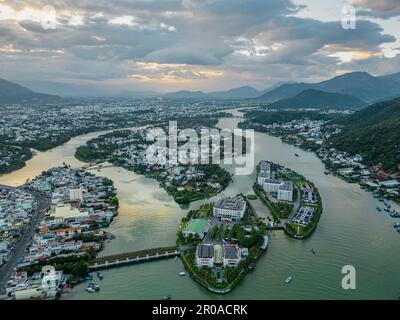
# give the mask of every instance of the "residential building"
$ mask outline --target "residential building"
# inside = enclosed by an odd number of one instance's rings
[[[240,255],[240,251],[239,246],[230,244],[225,244],[223,249],[223,263],[224,267],[237,267],[240,261],[241,256]]]
[[[260,164],[260,169],[259,174],[257,178],[257,181],[260,186],[263,186],[264,182],[269,179],[271,179],[271,167],[270,163],[266,162],[267,161],[262,161]]]
[[[226,198],[220,199],[214,204],[213,211],[213,216],[221,219],[232,220],[240,220],[244,215],[246,208],[246,201],[239,197],[233,198],[228,197]]]
[[[279,188],[283,183],[283,181],[275,179],[267,179],[264,181],[263,188],[266,193],[277,192],[278,192]]]
[[[280,201],[287,201],[292,202],[293,200],[293,183],[290,181],[286,181],[278,188],[277,199]]]
[[[211,244],[200,244],[197,246],[196,253],[196,264],[198,268],[213,268],[214,266],[215,257],[214,252],[214,246]]]

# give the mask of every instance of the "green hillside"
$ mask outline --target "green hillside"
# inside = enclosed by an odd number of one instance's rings
[[[352,154],[362,154],[366,163],[370,165],[382,163],[387,170],[397,171],[400,167],[400,97],[394,100],[378,103],[370,106],[349,116],[336,120],[336,123],[343,127],[341,133],[332,137],[329,141],[337,149],[348,152]]]

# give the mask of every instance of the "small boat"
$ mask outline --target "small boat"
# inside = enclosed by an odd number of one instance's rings
[[[396,212],[391,212],[390,215],[392,218],[400,218],[400,213]]]
[[[324,171],[324,173],[325,175],[329,175],[330,173],[330,171]]]
[[[393,227],[398,229],[399,227],[400,229],[400,223],[394,223]]]
[[[176,262],[178,260],[178,256],[175,256],[174,261]]]
[[[165,296],[163,296],[162,300],[171,300],[171,295],[169,294]]]
[[[383,210],[379,207],[376,207],[376,209],[379,213],[380,212]]]
[[[312,248],[311,251],[315,256],[316,254],[316,252],[314,248]]]
[[[187,274],[184,272],[180,272],[179,275],[181,276],[185,276]]]
[[[93,288],[89,286],[89,287],[86,288],[86,291],[90,293],[94,293],[96,290]]]
[[[100,286],[93,283],[89,283],[88,289],[89,288],[91,288],[95,291],[100,291]]]
[[[299,157],[299,154],[295,153],[294,155],[297,157]]]
[[[384,209],[385,212],[390,212],[390,209],[386,207]]]
[[[105,279],[104,278],[103,274],[99,272],[97,272],[97,277],[101,280]]]
[[[292,277],[290,276],[285,279],[285,283],[288,284],[292,281]]]

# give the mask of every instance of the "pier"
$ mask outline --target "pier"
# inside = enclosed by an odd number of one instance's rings
[[[178,247],[165,247],[163,248],[157,248],[126,253],[109,256],[100,257],[94,260],[89,266],[89,270],[96,270],[109,268],[122,266],[136,263],[145,262],[162,259],[168,258],[172,258],[180,255],[181,251]]]

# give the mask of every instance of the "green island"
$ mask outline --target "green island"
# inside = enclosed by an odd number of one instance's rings
[[[178,204],[182,205],[186,205],[194,201],[209,198],[216,195],[228,186],[232,177],[230,173],[218,165],[214,164],[169,164],[169,163],[158,165],[159,164],[152,165],[148,163],[146,156],[146,148],[155,142],[150,142],[145,139],[147,132],[150,129],[132,130],[124,130],[114,131],[91,140],[84,146],[80,146],[75,153],[76,158],[84,162],[91,163],[100,163],[107,162],[112,164],[157,180],[167,193],[171,195]]]
[[[273,221],[270,226],[273,227],[277,225],[281,225],[287,234],[297,239],[303,239],[309,237],[315,230],[322,213],[322,201],[318,190],[311,181],[308,180],[303,176],[291,170],[273,162],[262,161],[257,168],[257,182],[252,186],[255,193],[268,210],[273,217]]]
[[[235,198],[226,198],[220,199],[216,202],[203,205],[198,209],[189,211],[187,216],[183,217],[177,235],[177,245],[183,248],[188,248],[180,256],[186,270],[195,281],[213,293],[224,294],[229,292],[238,285],[248,272],[254,270],[256,261],[261,257],[268,247],[268,237],[266,233],[266,225],[247,204],[244,196],[239,195]]]

